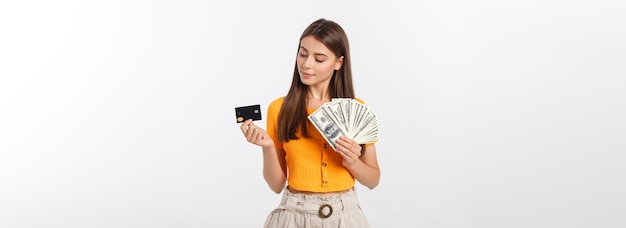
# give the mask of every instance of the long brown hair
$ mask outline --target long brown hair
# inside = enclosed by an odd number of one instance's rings
[[[349,44],[347,36],[342,27],[333,21],[322,18],[310,24],[303,32],[299,41],[308,36],[312,36],[317,40],[321,42],[338,58],[343,57],[343,62],[342,67],[334,72],[329,85],[328,91],[331,98],[355,98],[352,77]],[[277,133],[279,141],[286,142],[292,139],[299,139],[296,135],[296,131],[300,126],[303,137],[309,137],[307,126],[307,106],[306,101],[308,86],[302,83],[298,70],[297,61],[294,68],[291,86],[284,100],[278,119],[278,124]],[[300,41],[298,44],[298,51],[300,48]]]

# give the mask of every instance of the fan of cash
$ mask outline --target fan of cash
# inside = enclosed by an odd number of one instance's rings
[[[325,103],[307,117],[330,145],[335,150],[335,142],[343,135],[354,140],[360,144],[364,144],[378,141],[378,122],[375,114],[368,106],[357,101],[351,98],[334,98],[329,102]]]

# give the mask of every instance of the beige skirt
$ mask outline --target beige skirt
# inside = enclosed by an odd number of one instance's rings
[[[328,197],[316,196],[299,193],[292,193],[288,188],[285,188],[281,202],[277,208],[270,213],[266,220],[264,228],[313,228],[317,227],[332,228],[367,228],[369,225],[365,215],[359,204],[356,192],[354,188],[344,193]]]

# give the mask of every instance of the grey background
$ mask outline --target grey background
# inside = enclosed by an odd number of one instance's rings
[[[380,184],[374,191],[356,184],[363,207],[373,227],[535,227],[626,227],[626,184],[625,169],[626,105],[626,3],[618,1],[240,1],[2,1],[0,11],[0,227],[261,227],[268,213],[278,204],[280,196],[271,192],[262,179],[260,149],[245,142],[235,122],[233,107],[259,103],[265,111],[270,101],[288,91],[300,33],[311,21],[323,17],[339,22],[346,30],[351,42],[356,93],[376,111],[380,124],[380,140],[377,146],[382,175]]]

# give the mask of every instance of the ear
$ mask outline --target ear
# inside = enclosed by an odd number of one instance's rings
[[[333,69],[337,70],[341,69],[341,68],[343,64],[343,62],[344,56],[341,56],[336,62],[335,68]]]

